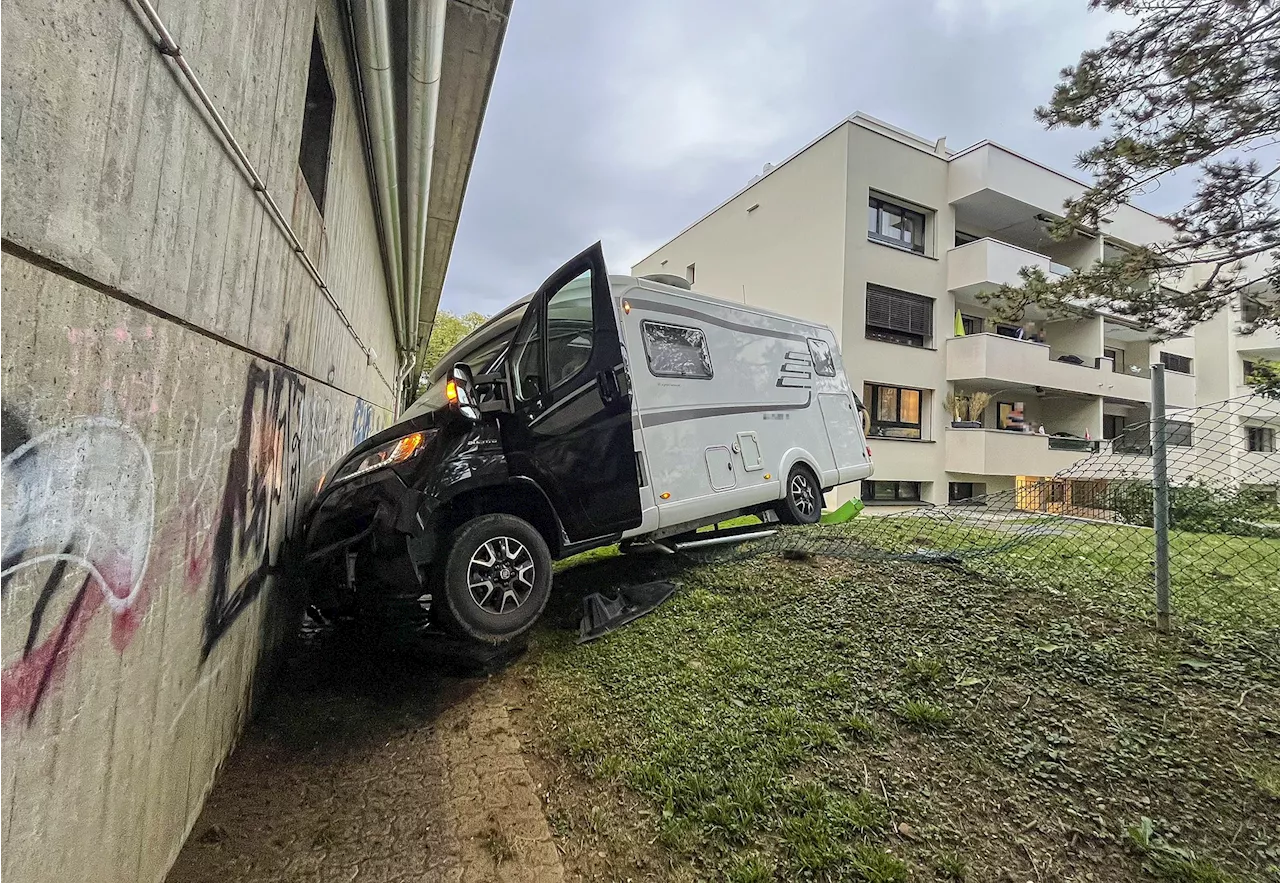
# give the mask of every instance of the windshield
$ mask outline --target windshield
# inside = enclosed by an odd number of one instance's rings
[[[423,394],[405,411],[403,419],[408,419],[439,408],[445,405],[441,383],[451,368],[459,363],[465,363],[474,374],[486,373],[492,370],[504,354],[525,311],[527,299],[514,305],[479,327],[442,357],[427,373]]]

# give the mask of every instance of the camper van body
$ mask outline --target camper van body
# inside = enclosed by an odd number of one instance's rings
[[[534,294],[493,318],[451,351],[431,374],[428,388],[396,424],[365,441],[335,466],[308,513],[303,539],[317,610],[355,612],[378,607],[389,597],[422,599],[445,629],[488,644],[508,642],[532,625],[550,593],[550,560],[613,543],[656,540],[743,514],[777,513],[786,522],[818,521],[823,492],[873,473],[856,396],[847,381],[835,336],[826,326],[703,295],[652,279],[608,275],[598,243],[562,267]]]

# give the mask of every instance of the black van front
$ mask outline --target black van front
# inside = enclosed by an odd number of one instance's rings
[[[388,602],[418,597],[430,606],[432,619],[457,634],[488,643],[507,642],[532,626],[550,595],[552,559],[617,540],[623,531],[640,523],[640,504],[631,425],[630,391],[603,259],[598,243],[558,270],[533,297],[489,321],[446,355],[431,373],[427,389],[398,423],[363,442],[342,460],[325,480],[308,514],[303,533],[314,606],[324,613],[388,614]]]

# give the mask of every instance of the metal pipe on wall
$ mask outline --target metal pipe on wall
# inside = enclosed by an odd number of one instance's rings
[[[406,245],[406,283],[407,349],[416,353],[421,343],[419,326],[431,184],[447,4],[448,0],[414,0],[409,9],[409,37],[408,102],[407,185],[409,192],[409,227]]]
[[[363,79],[369,86],[366,97],[379,206],[386,242],[393,323],[398,350],[403,353],[409,345],[405,312],[405,284],[402,239],[394,96],[392,82],[389,16],[386,0],[368,0],[356,4],[355,26],[358,40],[357,53]]]

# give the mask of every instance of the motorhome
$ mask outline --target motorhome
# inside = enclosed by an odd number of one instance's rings
[[[825,491],[873,474],[857,399],[846,378],[837,341],[828,327],[696,293],[680,278],[609,276],[598,242],[560,268],[534,293],[491,319],[455,347],[430,373],[425,392],[395,424],[360,444],[330,471],[308,515],[304,536],[316,610],[332,613],[376,612],[383,597],[417,591],[439,626],[465,639],[500,645],[524,633],[539,616],[551,592],[553,560],[605,545],[663,541],[739,515],[756,514],[795,524],[818,522]]]

